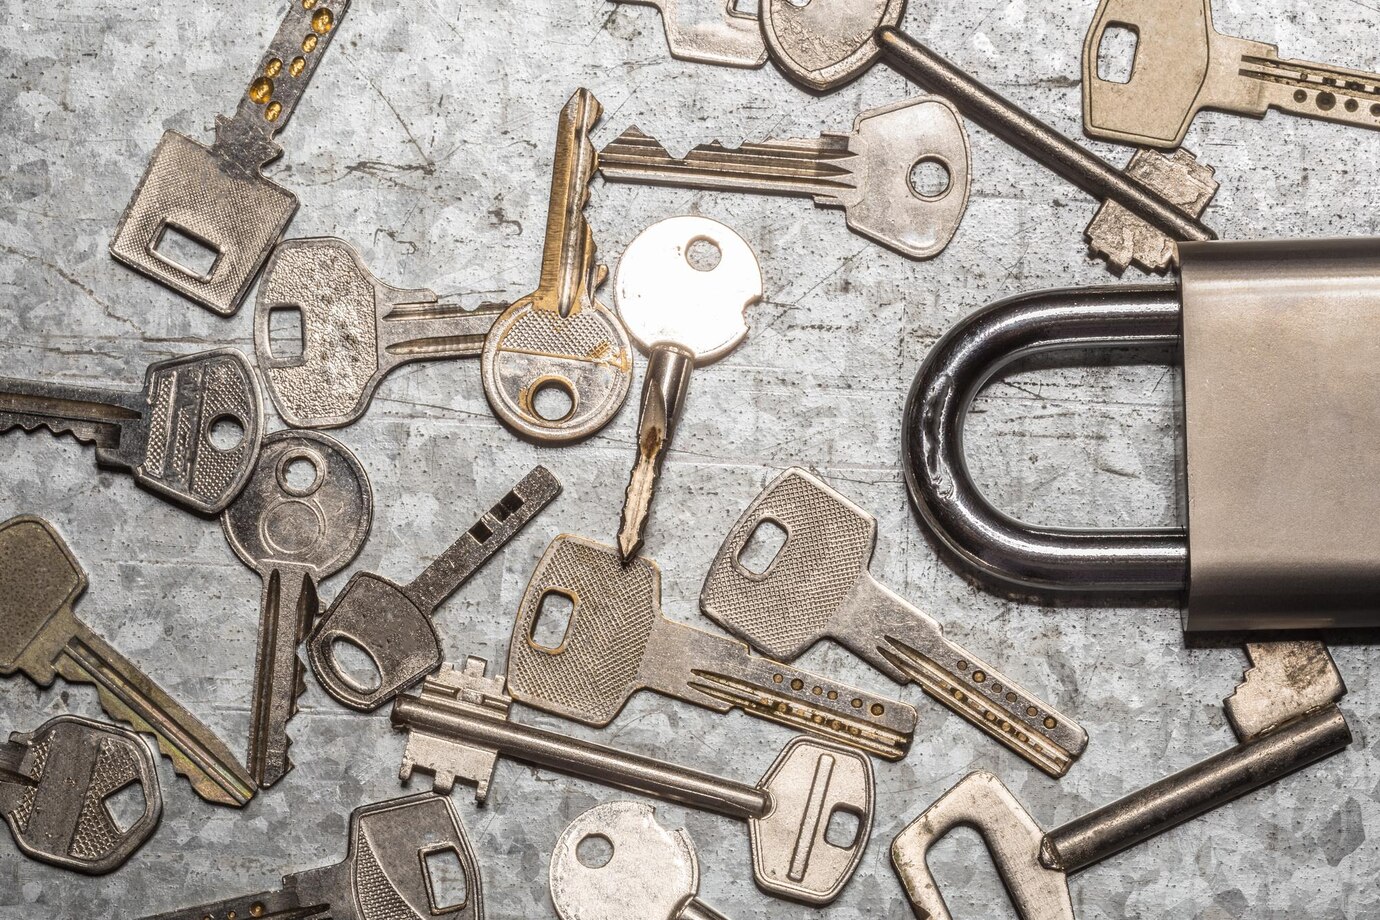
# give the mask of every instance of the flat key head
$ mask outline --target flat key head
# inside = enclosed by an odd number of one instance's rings
[[[13,802],[0,801],[17,846],[30,857],[87,874],[104,874],[119,868],[151,835],[161,819],[162,798],[154,760],[146,744],[132,732],[78,716],[64,715],[50,720],[30,734],[13,733],[9,741],[28,747],[26,762],[32,765],[30,776],[37,784],[23,790]],[[139,785],[144,802],[143,813],[122,829],[106,805],[108,798],[134,784]]]
[[[36,681],[46,686],[54,678],[49,651],[56,654],[69,636],[53,636],[52,641],[42,642],[43,634],[58,617],[71,616],[71,606],[87,587],[86,575],[67,545],[48,522],[38,517],[25,515],[12,518],[0,525],[0,675],[11,675],[21,668]]]
[[[719,222],[694,215],[668,218],[644,230],[627,248],[619,263],[614,285],[617,311],[636,343],[646,351],[659,346],[675,346],[691,352],[697,366],[712,362],[736,348],[747,335],[746,309],[761,300],[763,287],[760,267],[752,248],[735,232]],[[690,261],[696,256],[691,247],[704,242],[718,251],[718,263],[703,271]]]
[[[755,883],[769,893],[817,905],[828,904],[836,898],[855,872],[869,839],[874,809],[874,779],[870,760],[864,755],[835,744],[799,737],[789,743],[758,785],[772,797],[772,810],[763,817],[750,819],[749,826]],[[850,844],[842,847],[826,839],[832,817],[839,812],[853,816],[857,830]]]
[[[1039,856],[1045,835],[1028,812],[996,776],[983,770],[967,775],[896,836],[891,847],[892,864],[904,887],[917,917],[927,920],[951,920],[947,907],[927,864],[927,855],[932,846],[952,829],[961,826],[975,830],[983,837],[1020,920],[1073,920],[1074,916],[1065,872],[1044,867]]]
[[[762,28],[771,56],[788,76],[816,92],[825,92],[855,79],[872,64],[881,51],[873,35],[879,27],[898,25],[905,11],[905,0],[812,0],[803,4],[795,0],[763,0],[760,9]]]

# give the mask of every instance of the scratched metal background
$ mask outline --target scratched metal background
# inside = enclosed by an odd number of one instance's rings
[[[597,184],[588,216],[610,262],[646,223],[689,210],[728,221],[758,248],[769,293],[741,350],[697,376],[653,516],[648,552],[663,564],[666,611],[703,627],[695,605],[700,579],[725,530],[766,481],[792,463],[812,467],[881,519],[875,574],[934,613],[963,642],[1084,723],[1092,746],[1067,778],[1054,783],[909,688],[923,720],[909,759],[877,768],[879,813],[866,861],[830,917],[906,916],[906,905],[886,857],[892,835],[970,769],[995,769],[1048,827],[1230,744],[1220,705],[1245,666],[1239,646],[1185,650],[1171,606],[1054,609],[992,597],[936,558],[908,509],[898,464],[900,406],[922,355],[949,324],[992,300],[1029,289],[1114,282],[1083,250],[1090,201],[974,128],[972,203],[952,246],[931,263],[912,263],[847,232],[841,215],[799,201]],[[536,281],[556,112],[576,86],[589,86],[606,105],[600,144],[634,122],[678,151],[715,136],[727,142],[848,129],[856,112],[915,92],[883,66],[825,99],[804,94],[775,72],[706,68],[669,59],[656,11],[589,0],[426,0],[401,6],[357,0],[283,141],[287,154],[271,173],[303,199],[292,234],[344,236],[383,279],[472,301],[519,297]],[[252,348],[249,311],[227,321],[202,311],[111,261],[106,247],[136,179],[165,127],[207,139],[215,114],[229,111],[280,17],[280,4],[3,0],[0,27],[0,339],[5,373],[135,386],[147,361],[220,345]],[[550,465],[566,484],[563,498],[440,611],[449,654],[503,659],[512,612],[544,543],[563,530],[612,541],[632,450],[636,397],[601,435],[568,450],[539,449],[513,438],[488,413],[474,362],[401,370],[385,384],[365,420],[339,434],[371,471],[379,511],[358,567],[406,580],[536,461]],[[231,553],[216,522],[196,518],[93,466],[92,450],[66,439],[11,433],[0,441],[0,517],[34,511],[58,523],[91,576],[79,613],[243,752],[260,583]],[[1071,885],[1080,918],[1380,917],[1380,697],[1375,646],[1336,647],[1357,742],[1343,755],[1088,871]],[[207,806],[161,761],[167,803],[161,830],[125,868],[104,879],[79,878],[25,859],[0,834],[0,918],[136,916],[272,886],[283,872],[340,860],[349,810],[401,792],[396,773],[403,742],[382,713],[367,718],[340,708],[311,681],[292,729],[297,769],[241,812]],[[972,421],[970,459],[985,490],[1001,507],[1049,523],[1166,524],[1177,518],[1176,373],[1107,364],[1092,369],[1027,368],[991,388]],[[1377,233],[1380,173],[1376,134],[1271,114],[1262,123],[1225,115],[1200,115],[1187,143],[1217,168],[1222,187],[1207,219],[1225,237]],[[1068,134],[1079,135],[1079,52],[1094,0],[983,0],[911,5],[907,27]],[[506,762],[486,809],[455,793],[481,858],[490,917],[551,917],[545,880],[551,843],[575,814],[621,794]],[[725,717],[644,694],[607,731],[570,731],[753,781],[767,766],[788,733],[738,714]],[[1224,32],[1283,43],[1285,55],[1380,69],[1380,10],[1364,0],[1219,0],[1214,11]],[[732,918],[797,918],[803,908],[765,897],[750,881],[745,829],[725,819],[662,805],[665,820],[685,823],[701,848],[704,899]],[[976,836],[959,834],[935,858],[957,917],[973,919],[1010,912]],[[57,712],[98,713],[92,693],[63,685],[42,691],[20,677],[0,683],[0,724],[26,731]],[[841,650],[822,645],[804,663],[861,686],[896,691]],[[1120,163],[1129,150],[1090,145]],[[520,720],[559,724],[523,709]]]

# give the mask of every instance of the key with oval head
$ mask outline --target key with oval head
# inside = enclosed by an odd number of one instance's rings
[[[442,648],[432,617],[436,609],[558,496],[562,485],[544,466],[537,466],[408,585],[402,586],[369,572],[357,572],[323,615],[307,646],[317,680],[338,702],[360,711],[370,711],[442,665]],[[341,666],[336,653],[342,642],[366,654],[377,672],[377,684],[366,685]]]
[[[791,468],[776,478],[739,518],[718,551],[701,591],[701,610],[714,621],[774,659],[793,661],[822,638],[835,639],[898,683],[915,682],[927,694],[1052,776],[1063,776],[1087,745],[1087,734],[1080,726],[945,637],[940,623],[873,579],[868,570],[876,542],[876,519],[804,469]],[[762,528],[781,530],[785,539],[772,559],[760,564],[745,560],[745,551]]]
[[[252,370],[239,351],[223,349],[153,363],[147,368],[143,390],[136,392],[0,377],[0,430],[44,427],[95,445],[98,465],[129,471],[139,484],[175,503],[204,514],[216,514],[235,498],[253,470],[261,439],[262,409]]]
[[[435,791],[449,792],[458,778],[475,784],[477,800],[485,801],[499,754],[606,785],[672,801],[748,822],[754,881],[769,894],[818,905],[832,903],[853,876],[869,838],[874,808],[874,782],[871,762],[865,755],[835,744],[801,736],[791,740],[755,787],[677,765],[508,721],[511,699],[505,691],[504,676],[486,677],[486,661],[470,657],[461,671],[447,665],[423,683],[419,696],[402,695],[395,699],[391,717],[394,727],[409,734],[399,775],[406,782],[416,769],[433,774]],[[841,845],[829,828],[836,818],[857,822],[852,839]]]
[[[266,437],[256,470],[240,497],[221,516],[224,533],[235,554],[262,578],[259,634],[247,764],[257,783],[267,789],[292,770],[287,723],[297,711],[297,701],[304,690],[305,667],[296,651],[311,629],[319,608],[318,582],[345,567],[361,551],[372,521],[372,491],[367,474],[354,454],[334,439],[321,433],[287,430]]]
[[[431,794],[419,794],[362,806],[351,812],[348,833],[348,853],[337,865],[285,875],[279,889],[161,913],[143,920],[404,920],[435,920],[439,918],[482,920],[485,915],[481,876],[473,848],[453,804],[447,798]],[[441,876],[442,866],[453,871]]]
[[[632,126],[600,152],[599,167],[606,179],[713,190],[809,197],[818,205],[843,208],[849,228],[910,258],[925,259],[939,254],[952,238],[965,211],[969,193],[969,151],[967,137],[956,111],[946,100],[933,96],[919,96],[861,113],[849,134],[827,134],[815,139],[770,140],[728,149],[717,141],[694,148],[683,158],[672,157],[659,143]],[[930,185],[919,185],[922,165]]]
[[[8,742],[0,745],[0,809],[19,848],[31,858],[90,875],[106,874],[118,868],[151,837],[161,818],[162,798],[153,756],[144,742],[135,734],[115,726],[74,715],[60,715],[48,721],[31,733],[12,732]],[[141,814],[131,821],[120,820],[110,811],[110,798],[137,784],[143,803]]]
[[[698,899],[699,866],[696,848],[686,829],[669,830],[657,820],[655,808],[647,804],[623,801],[601,804],[577,817],[562,833],[553,850],[550,864],[549,883],[553,905],[561,920],[727,920]],[[607,860],[595,861],[586,851],[597,842],[608,849]]]
[[[913,707],[752,654],[744,643],[670,620],[661,612],[660,571],[654,561],[641,556],[624,563],[615,549],[580,537],[561,535],[552,542],[531,576],[517,615],[509,647],[508,688],[513,697],[523,703],[588,725],[607,726],[636,691],[651,690],[722,713],[738,707],[748,714],[858,748],[888,760],[902,759],[908,749],[918,717]],[[571,605],[563,635],[554,644],[537,639],[539,628],[555,598]]]
[[[693,215],[669,218],[649,227],[630,243],[619,263],[614,287],[617,311],[636,343],[648,356],[638,428],[638,453],[626,493],[618,537],[619,549],[626,561],[636,556],[642,545],[656,484],[677,425],[694,368],[716,361],[735,349],[747,335],[746,309],[762,299],[762,272],[752,248],[733,230],[711,219]],[[718,254],[718,262],[703,270],[692,263],[696,243]]]
[[[931,847],[954,827],[970,827],[983,836],[1020,920],[1074,920],[1067,876],[1342,750],[1353,740],[1347,722],[1336,702],[1345,691],[1325,646],[1317,642],[1285,642],[1248,645],[1255,666],[1226,705],[1240,743],[1238,745],[1046,833],[995,775],[982,770],[970,774],[942,796],[894,839],[891,850],[893,865],[904,886],[917,918],[950,920],[950,914],[925,860]],[[1266,723],[1252,734],[1241,729],[1254,724],[1263,707],[1287,718]]]
[[[129,661],[75,617],[72,605],[87,587],[85,572],[50,523],[35,516],[19,516],[0,524],[0,677],[21,672],[41,687],[48,687],[58,675],[69,681],[95,685],[102,707],[110,716],[154,736],[162,752],[204,800],[240,808],[254,796],[254,782],[237,759],[210,730]]]

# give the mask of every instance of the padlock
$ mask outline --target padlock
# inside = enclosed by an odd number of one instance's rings
[[[957,324],[929,353],[910,392],[904,415],[903,450],[907,487],[923,524],[981,578],[1040,593],[1188,593],[1182,622],[1187,632],[1380,626],[1380,238],[1179,244],[1181,275],[1176,285],[1110,286],[1037,292],[994,303]],[[1188,527],[1120,530],[1052,528],[1021,523],[991,506],[976,489],[963,460],[963,426],[969,406],[982,387],[1006,365],[1039,352],[1087,347],[1155,347],[1177,346],[1182,364]]]

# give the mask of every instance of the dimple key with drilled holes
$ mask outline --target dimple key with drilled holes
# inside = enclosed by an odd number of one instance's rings
[[[135,666],[75,617],[72,605],[86,589],[86,575],[67,546],[49,523],[35,516],[19,516],[0,524],[0,675],[23,674],[40,686],[48,687],[58,675],[71,682],[95,685],[102,707],[112,717],[153,735],[161,751],[204,800],[219,804],[242,808],[256,791],[252,779],[231,752],[211,731]]]
[[[483,920],[485,915],[481,876],[473,848],[453,804],[446,798],[428,793],[389,800],[356,808],[350,815],[347,856],[337,865],[285,875],[279,889],[161,913],[144,920],[436,920],[440,918]],[[433,873],[433,860],[443,860],[463,874],[462,891],[447,890]]]
[[[718,360],[736,348],[747,335],[746,309],[762,299],[762,275],[754,251],[737,233],[717,222],[697,215],[668,218],[644,230],[626,249],[616,271],[615,296],[618,313],[635,341],[649,356],[643,390],[638,428],[638,453],[625,495],[618,537],[619,549],[625,560],[635,557],[642,545],[655,489],[687,395],[692,369]],[[717,251],[718,262],[703,270],[692,262],[696,244]]]
[[[423,683],[419,696],[400,695],[394,702],[391,719],[395,728],[409,733],[399,776],[406,782],[417,769],[433,774],[435,791],[449,792],[458,778],[475,784],[477,799],[485,801],[500,754],[537,766],[747,821],[755,882],[770,894],[818,905],[832,903],[852,877],[869,839],[874,809],[874,780],[870,759],[858,752],[821,740],[798,737],[789,742],[755,787],[695,770],[508,721],[511,698],[505,693],[503,676],[487,677],[484,659],[470,657],[461,671],[447,665]],[[856,821],[856,830],[848,842],[836,842],[830,825],[843,815]]]
[[[543,466],[535,467],[406,587],[365,571],[355,574],[321,619],[307,646],[317,680],[338,702],[360,711],[370,711],[442,665],[442,648],[432,618],[437,608],[557,497],[562,489],[555,476]],[[365,653],[377,672],[377,683],[368,687],[342,667],[336,652],[343,642]]]
[[[115,726],[74,715],[60,715],[29,733],[14,732],[0,747],[0,809],[19,848],[30,858],[91,875],[110,873],[124,864],[151,836],[161,819],[162,797],[154,760],[146,744],[136,734]],[[110,798],[136,785],[143,803],[139,816],[125,823],[110,812]]]
[[[738,0],[611,0],[616,3],[652,6],[660,11],[669,50],[673,57],[687,61],[752,69],[764,66],[768,56],[757,15],[738,7]],[[701,9],[682,13],[690,7],[719,8],[723,13],[720,17],[704,16]]]
[[[739,518],[721,545],[703,585],[700,605],[707,616],[767,655],[792,661],[821,639],[835,639],[898,683],[915,682],[927,694],[1052,776],[1063,776],[1087,745],[1087,734],[1080,726],[944,636],[941,624],[873,579],[868,569],[876,542],[876,519],[805,470],[793,467],[776,478]],[[744,552],[762,527],[777,527],[785,539],[770,562],[749,565]]]
[[[970,183],[968,139],[955,109],[944,99],[923,95],[861,113],[849,134],[826,134],[816,139],[770,140],[730,149],[717,142],[693,148],[685,157],[673,157],[657,142],[633,126],[599,152],[599,167],[606,179],[715,190],[811,197],[817,205],[844,208],[846,222],[852,231],[914,259],[932,258],[944,249],[952,238],[967,207]],[[917,185],[921,166],[933,172],[932,188]]]
[[[218,513],[236,497],[252,471],[261,441],[262,407],[251,367],[238,351],[223,349],[153,363],[147,368],[143,390],[136,392],[0,377],[0,431],[18,427],[30,430],[41,427],[94,444],[99,465],[129,471],[139,484],[178,504],[204,514]]]
[[[283,431],[266,437],[255,473],[239,497],[221,516],[225,537],[237,556],[262,577],[259,635],[248,754],[249,770],[260,787],[269,788],[291,770],[287,724],[297,710],[297,701],[304,690],[304,666],[296,651],[313,625],[319,606],[317,583],[347,565],[361,551],[372,522],[373,496],[367,473],[352,452],[330,437],[313,432]]]
[[[1213,26],[1209,0],[1102,0],[1086,37],[1083,52],[1083,110],[1085,131],[1095,137],[1164,148],[1179,146],[1197,112],[1207,108],[1260,118],[1270,109],[1372,129],[1380,129],[1380,74],[1279,58],[1277,45],[1221,35]],[[1106,79],[1099,72],[1099,56],[1109,29],[1129,30],[1136,37],[1134,56],[1126,82]]]
[[[297,196],[261,175],[263,167],[283,154],[274,136],[285,126],[335,34],[351,0],[286,0],[289,9],[232,117],[217,116],[214,143],[209,148],[173,130],[165,131],[123,215],[110,248],[114,258],[214,312],[229,316],[237,311],[264,262],[298,209]],[[208,249],[215,259],[204,271],[163,253],[168,232],[181,235]]]
[[[554,540],[535,568],[520,605],[509,646],[508,690],[517,701],[590,725],[607,725],[638,690],[652,690],[722,713],[738,707],[748,714],[855,747],[891,761],[905,756],[918,718],[914,708],[750,653],[744,643],[673,621],[661,613],[659,567],[643,556],[624,563],[614,548],[565,534]],[[537,629],[553,596],[566,600],[571,606],[564,634],[550,647],[537,640]]]

